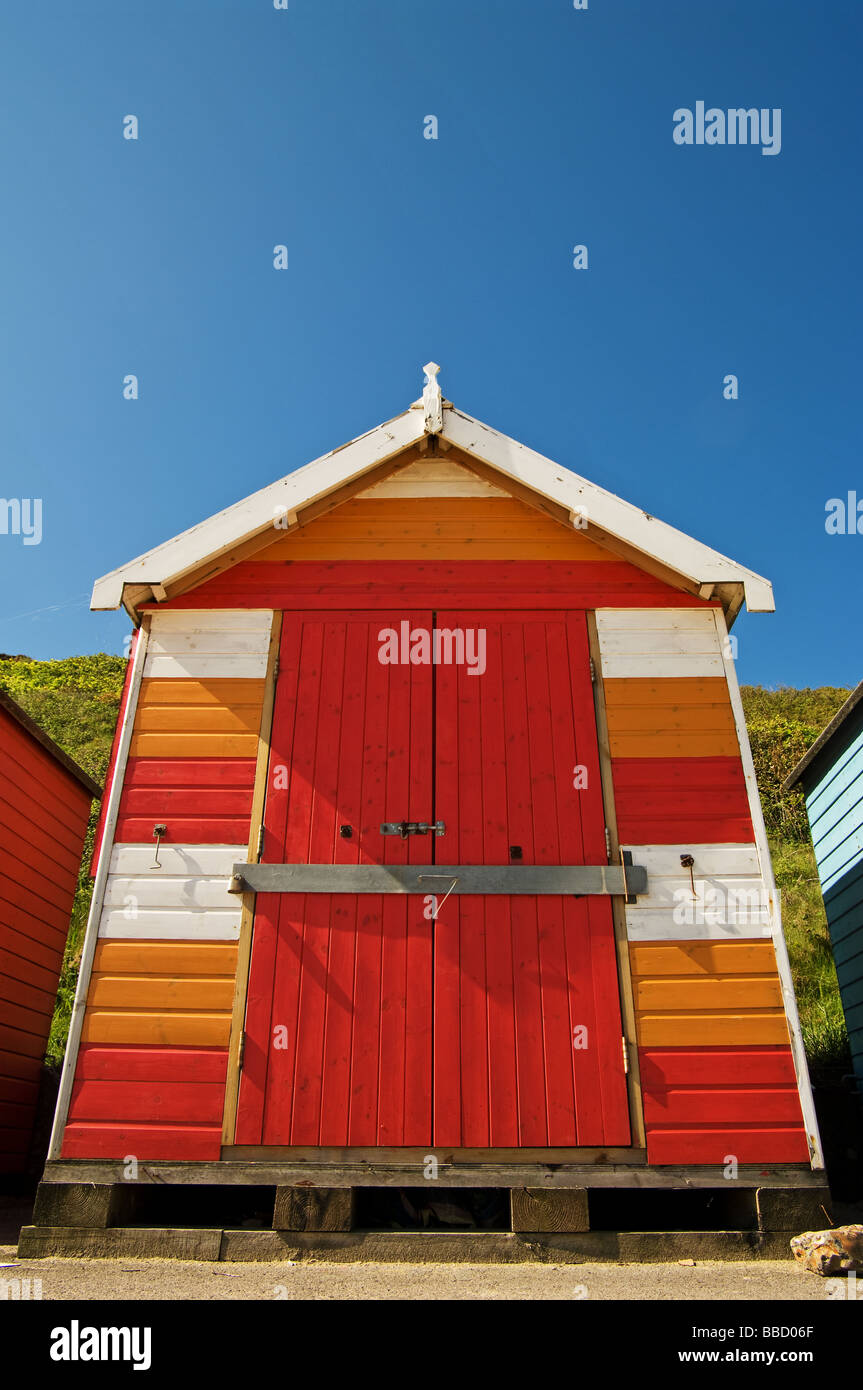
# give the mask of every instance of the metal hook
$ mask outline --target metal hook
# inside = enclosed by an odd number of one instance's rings
[[[685,854],[680,856],[680,861],[682,866],[689,869],[693,898],[697,900],[697,893],[694,882],[693,868],[694,864],[694,857],[690,854]]]
[[[155,855],[154,863],[149,866],[151,870],[163,867],[162,866],[159,859],[159,851],[161,838],[167,833],[167,824],[157,823],[153,828],[153,834],[156,838]]]
[[[452,892],[459,881],[458,877],[453,877],[451,884],[440,904],[436,905],[434,914],[432,920],[436,922],[440,910]],[[418,874],[418,881],[421,882],[425,878],[449,879],[451,875],[429,874]]]

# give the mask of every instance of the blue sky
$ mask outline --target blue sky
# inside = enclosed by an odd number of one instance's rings
[[[294,0],[281,12],[269,0],[5,1],[0,18],[0,277],[0,495],[43,498],[42,543],[0,534],[0,650],[43,658],[122,648],[126,616],[88,612],[92,579],[406,407],[421,391],[421,364],[439,361],[444,393],[463,408],[774,580],[778,614],[738,620],[740,679],[772,685],[854,684],[861,678],[859,600],[863,536],[825,533],[826,500],[862,489],[859,70],[863,9],[855,0],[725,0],[590,0],[587,12],[564,0]],[[674,144],[673,112],[702,100],[714,108],[782,108],[781,149]],[[273,270],[273,246],[289,246],[289,270]],[[589,270],[573,269],[573,245],[588,245]],[[738,375],[739,400],[723,400],[723,378]],[[138,375],[139,400],[123,400],[126,374]],[[139,117],[139,140],[123,139],[125,115]],[[428,114],[438,117],[438,140],[422,137]]]

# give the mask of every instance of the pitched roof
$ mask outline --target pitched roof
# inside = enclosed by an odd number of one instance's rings
[[[796,765],[780,788],[784,794],[794,788],[813,764],[839,734],[854,711],[863,700],[863,681],[861,681]]]
[[[433,363],[422,399],[398,416],[291,473],[95,581],[91,604],[93,609],[112,609],[124,604],[133,615],[141,602],[166,599],[168,588],[255,538],[271,535],[275,517],[280,517],[281,536],[298,524],[298,513],[381,469],[409,449],[428,449],[431,437],[441,452],[452,448],[496,474],[501,487],[554,505],[583,531],[586,516],[588,536],[633,560],[662,567],[703,598],[720,598],[731,622],[746,599],[749,611],[774,611],[772,587],[768,580],[546,457],[441,400]]]

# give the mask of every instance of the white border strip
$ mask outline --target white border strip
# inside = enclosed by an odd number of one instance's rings
[[[119,808],[148,642],[149,621],[146,616],[138,633],[131,677],[118,746],[117,757],[111,784],[91,902],[84,940],[78,978],[48,1154],[48,1160],[59,1158],[70,1103],[92,969],[113,847]]]
[[[812,1169],[821,1169],[825,1167],[819,1131],[787,948],[781,921],[781,914],[764,819],[735,666],[730,654],[730,644],[724,614],[721,609],[713,609],[736,727],[756,844],[759,854],[763,881],[768,893],[771,909],[772,936],[790,1036],[800,1099],[809,1144]]]

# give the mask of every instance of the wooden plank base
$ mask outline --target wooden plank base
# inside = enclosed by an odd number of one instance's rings
[[[589,1232],[565,1234],[410,1232],[295,1233],[272,1231],[123,1228],[90,1231],[77,1227],[23,1227],[18,1249],[20,1259],[101,1257],[194,1259],[208,1262],[255,1261],[297,1261],[439,1263],[547,1263],[576,1265],[588,1262],[617,1263],[660,1263],[678,1259],[717,1260],[792,1259],[787,1234],[750,1231],[694,1232]]]

